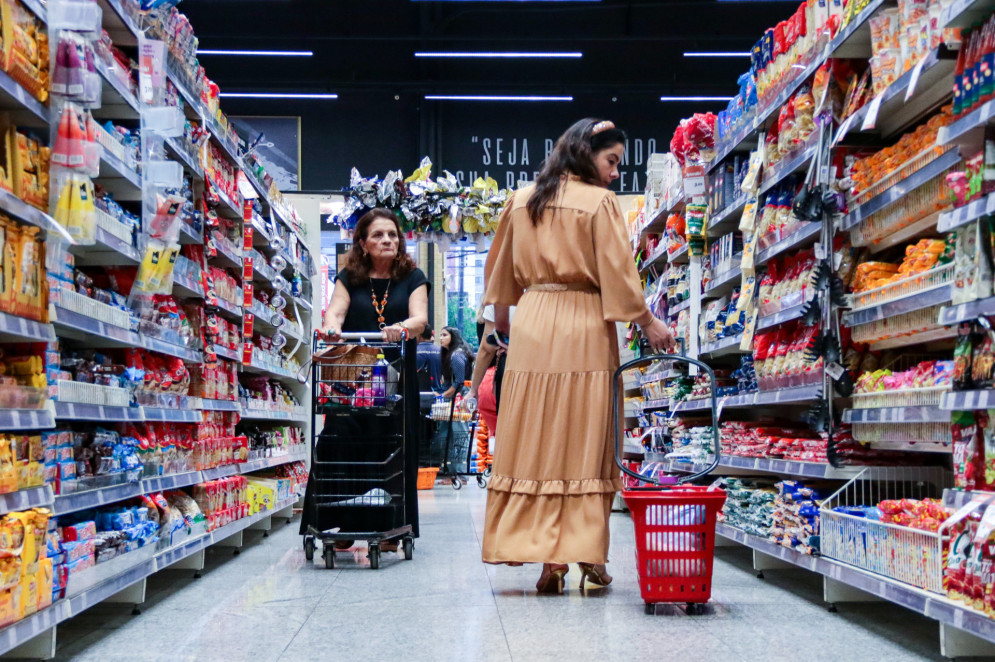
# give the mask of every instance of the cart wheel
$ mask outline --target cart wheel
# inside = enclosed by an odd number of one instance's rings
[[[477,482],[479,489],[486,489],[488,483],[486,478],[482,475],[477,475]]]
[[[405,560],[412,560],[414,546],[413,539],[409,538],[404,538],[402,545],[403,545],[403,552]]]
[[[655,603],[646,603],[644,606],[644,611],[646,615],[655,615],[656,611],[656,607]]]
[[[696,603],[687,603],[686,612],[689,616],[701,615],[703,613],[703,609],[701,605]]]
[[[335,565],[335,560],[334,543],[330,543],[323,551],[323,556],[326,569],[334,569]]]
[[[370,561],[370,565],[371,569],[376,570],[379,568],[380,562],[380,549],[378,544],[372,544],[369,549],[369,553],[368,556]]]
[[[492,474],[492,467],[488,466],[483,473],[485,477],[489,478]]]
[[[453,489],[458,491],[463,487],[462,482],[458,476],[452,478],[452,485]]]
[[[311,536],[305,536],[304,543],[304,548],[306,560],[311,561],[313,560],[315,549],[316,548],[314,538]]]

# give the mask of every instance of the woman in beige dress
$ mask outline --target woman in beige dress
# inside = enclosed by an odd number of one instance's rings
[[[580,563],[582,588],[586,579],[603,587],[612,580],[605,570],[609,544],[608,520],[615,492],[620,488],[619,472],[613,461],[614,434],[611,414],[612,376],[620,361],[614,322],[636,322],[654,349],[671,349],[675,343],[669,328],[650,312],[645,302],[618,200],[607,188],[617,178],[626,136],[610,122],[588,119],[577,122],[560,137],[533,185],[517,191],[508,202],[486,264],[486,304],[495,304],[496,331],[511,335],[498,422],[502,440],[496,449],[487,504],[482,561],[497,564],[544,563],[537,591],[562,593],[568,563]],[[508,324],[508,306],[517,306],[513,324]]]

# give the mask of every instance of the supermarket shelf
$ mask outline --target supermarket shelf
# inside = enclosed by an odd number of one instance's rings
[[[942,155],[865,203],[858,206],[843,218],[840,226],[841,230],[850,230],[875,213],[885,209],[913,191],[924,185],[951,167],[957,164],[961,159],[958,149],[951,149]]]
[[[0,342],[53,342],[56,338],[54,328],[51,324],[44,323],[0,312]]]
[[[930,330],[924,331],[888,338],[878,341],[872,341],[868,342],[872,350],[876,351],[931,343],[946,340],[950,340],[956,337],[957,333],[956,329],[941,327]]]
[[[75,255],[75,263],[79,266],[110,266],[139,265],[141,258],[137,249],[129,242],[117,237],[98,225],[96,229],[95,244],[90,245],[76,244],[70,247],[70,251]]]
[[[654,252],[645,258],[639,269],[641,273],[645,273],[652,267],[657,265],[666,263],[667,259],[667,248],[666,241],[660,241],[660,247]]]
[[[716,526],[716,534],[789,563],[823,575],[829,578],[919,613],[940,623],[974,635],[989,642],[995,642],[995,621],[987,615],[940,595],[824,557],[806,555],[763,538],[749,534],[719,522]]]
[[[5,514],[11,512],[26,510],[31,508],[51,506],[54,502],[54,495],[51,485],[47,485],[40,487],[30,488],[0,495],[0,514]]]
[[[203,357],[200,351],[155,338],[150,337],[143,334],[138,334],[138,346],[148,350],[176,357],[188,362],[201,362]]]
[[[101,86],[102,92],[102,98],[100,108],[93,111],[94,116],[103,119],[135,120],[140,118],[139,104],[133,93],[129,90],[121,79],[109,70],[106,64],[99,58],[95,58],[97,71],[107,84]]]
[[[61,307],[53,304],[52,309],[55,313],[51,323],[58,328],[60,337],[69,337],[91,342],[95,346],[93,342],[96,338],[101,338],[100,345],[105,346],[137,346],[137,336],[129,329],[106,323],[96,319]]]
[[[16,124],[22,124],[34,127],[49,127],[49,108],[36,99],[23,87],[5,72],[0,71],[0,110],[8,111]]]
[[[54,417],[50,409],[14,409],[0,408],[0,431],[33,430],[50,429],[55,427]]]
[[[783,238],[771,246],[758,252],[755,262],[758,266],[764,264],[780,254],[800,248],[816,241],[820,234],[822,228],[820,223],[804,223],[793,233]]]
[[[40,635],[54,627],[71,616],[68,601],[60,600],[52,605],[1,630],[0,631],[0,654],[6,653]]]
[[[166,139],[165,143],[172,153],[178,157],[180,162],[187,170],[190,173],[199,179],[204,179],[204,173],[203,169],[196,159],[185,149],[181,139],[175,137]]]
[[[248,364],[243,364],[243,371],[261,374],[265,374],[280,378],[293,379],[297,379],[297,374],[287,369],[274,367],[262,364],[254,358],[252,362]]]
[[[108,487],[55,496],[53,510],[55,516],[97,507],[148,494],[186,487],[218,478],[248,473],[306,459],[307,451],[299,451],[292,453],[258,459],[239,464],[231,464],[209,469],[147,478],[137,481],[115,485]]]
[[[47,232],[53,232],[60,235],[71,243],[75,243],[65,229],[50,215],[28,204],[6,189],[0,188],[0,210],[25,223],[38,227]]]
[[[102,167],[98,178],[104,186],[113,192],[115,199],[123,201],[136,201],[141,199],[141,177],[135,169],[130,167],[117,157],[105,149],[101,149],[101,162],[109,167],[110,171]]]
[[[920,292],[862,309],[848,312],[844,314],[844,323],[851,327],[876,321],[945,303],[950,301],[953,285],[946,284],[924,292]]]
[[[965,153],[971,153],[980,146],[983,141],[985,127],[995,116],[995,101],[988,101],[949,125],[939,129],[937,141],[937,145],[955,145],[965,148]]]
[[[984,390],[958,391],[944,393],[939,407],[944,410],[957,411],[984,410],[984,409],[995,408],[995,390],[989,389]]]
[[[707,227],[709,236],[717,237],[735,229],[738,225],[739,219],[751,196],[741,193],[734,201],[723,209],[718,211],[712,216],[709,219]]]
[[[691,300],[687,299],[674,305],[675,306],[670,307],[667,313],[668,317],[674,316],[678,314],[682,311],[689,309],[691,304]]]
[[[952,325],[967,321],[973,320],[983,316],[995,315],[995,297],[987,298],[965,303],[943,307],[940,312],[939,319],[939,323],[945,325]]]
[[[291,421],[292,422],[306,422],[310,417],[310,411],[303,410],[298,411],[272,410],[262,409],[263,403],[258,403],[260,407],[254,407],[255,401],[249,401],[249,406],[241,408],[241,420]]]
[[[762,458],[756,458],[722,454],[717,471],[724,469],[731,469],[810,478],[847,480],[854,477],[864,471],[882,473],[883,468],[852,466],[837,468],[827,463],[808,462]],[[664,469],[676,472],[693,472],[709,466],[714,456],[709,455],[703,464],[695,464],[674,460],[668,460],[661,454],[649,452],[646,457],[646,461],[656,461],[671,465]]]
[[[673,264],[687,264],[689,261],[689,244],[685,243],[675,251],[668,253],[668,261]]]
[[[55,401],[55,419],[60,420],[122,422],[141,422],[145,420],[143,410],[139,407],[129,407],[76,403]]]
[[[973,491],[969,491],[959,488],[949,488],[944,490],[943,499],[943,504],[947,507],[957,510],[973,500],[982,500],[995,499],[995,492],[982,491],[978,490]]]
[[[712,343],[707,343],[702,346],[699,355],[703,357],[715,358],[732,354],[743,353],[739,347],[742,340],[742,333],[735,336],[724,338]]]
[[[177,273],[174,277],[174,294],[181,297],[202,299],[204,296],[203,289],[200,282],[193,279],[189,279]]]
[[[944,423],[950,421],[950,412],[935,406],[910,406],[908,407],[893,407],[862,409],[846,409],[843,414],[843,422],[848,423],[910,423],[933,422]]]
[[[208,239],[209,242],[213,242],[216,248],[216,255],[208,258],[221,266],[242,270],[242,256],[237,253],[227,242]]]
[[[221,206],[218,213],[227,212],[227,216],[234,219],[243,219],[243,212],[239,205],[224,191],[214,185],[214,192],[218,197],[221,202]]]
[[[203,244],[204,237],[203,234],[203,228],[196,229],[184,222],[180,226],[180,244],[194,244],[199,245]]]
[[[218,411],[241,412],[241,407],[237,401],[229,400],[221,400],[204,398],[202,401],[202,410],[207,411]]]
[[[864,242],[852,241],[853,245],[859,247],[868,246],[871,253],[878,253],[886,249],[900,244],[904,244],[923,235],[935,234],[935,229],[938,221],[943,212],[936,211],[912,224],[893,231],[873,242]]]
[[[995,193],[974,200],[967,205],[942,213],[936,227],[939,232],[948,232],[961,227],[986,216],[995,215]]]
[[[669,211],[667,207],[659,207],[650,217],[644,225],[640,233],[641,235],[654,234],[662,234],[664,230]]]
[[[741,282],[742,274],[740,267],[737,266],[723,273],[719,274],[710,281],[709,288],[703,293],[703,298],[718,298],[735,289]]]
[[[827,57],[842,58],[867,57],[871,56],[868,19],[884,5],[884,0],[871,0],[858,16],[841,29],[832,41],[825,53],[813,59],[785,88],[776,98],[771,100],[757,115],[755,119],[738,132],[733,139],[727,141],[708,166],[710,171],[733,152],[739,150],[741,144],[755,137],[756,130],[765,125],[771,118],[775,118],[784,104],[815,72],[823,63]]]
[[[762,195],[781,182],[790,175],[806,168],[811,160],[816,155],[818,146],[815,144],[811,144],[788,158],[783,160],[767,172],[759,189],[758,195]]]
[[[718,398],[717,403],[720,409],[741,408],[748,408],[760,405],[793,404],[802,404],[812,402],[821,398],[822,390],[822,385],[794,387],[775,391],[765,391],[728,396]],[[709,410],[711,401],[707,399],[685,401],[678,403],[672,408],[674,412]]]
[[[216,305],[210,306],[218,309],[239,320],[243,317],[243,311],[241,307],[221,298],[216,298]]]
[[[200,409],[181,409],[159,408],[143,407],[143,415],[145,421],[181,423],[201,423],[203,419]]]
[[[988,18],[995,10],[995,0],[954,0],[942,13],[940,19],[940,25],[946,27],[971,27],[978,21]]]
[[[225,347],[215,345],[214,349],[217,356],[223,358],[236,362],[240,361],[240,353],[236,350],[232,350]]]
[[[789,308],[776,313],[758,318],[756,330],[761,330],[773,327],[791,321],[798,319],[802,316],[805,307],[808,303],[803,303]]]
[[[882,93],[882,101],[877,113],[876,126],[868,131],[890,136],[910,125],[914,121],[923,117],[930,111],[952,95],[951,85],[955,62],[949,51],[944,48],[931,50],[923,61],[915,90],[911,99],[905,100],[906,94],[913,75],[914,67],[909,69]],[[848,133],[857,133],[861,131],[862,124],[871,104],[867,103],[855,112]]]
[[[47,23],[47,12],[45,6],[38,0],[21,0],[22,4],[32,12],[38,18],[44,23]]]
[[[98,0],[102,10],[102,26],[109,34],[116,45],[123,46],[137,46],[139,31],[132,20],[123,9],[119,0]]]

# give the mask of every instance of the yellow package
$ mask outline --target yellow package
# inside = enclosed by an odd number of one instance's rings
[[[37,572],[30,574],[23,574],[20,586],[20,602],[18,614],[18,618],[22,619],[37,612],[38,598],[38,591]]]
[[[22,574],[35,574],[38,569],[38,540],[35,527],[35,513],[32,511],[23,511],[8,514],[8,516],[13,517],[20,521],[24,529],[23,544],[21,550],[20,556],[22,563]]]
[[[22,569],[23,566],[22,561],[19,557],[6,558],[0,559],[0,589],[6,590],[18,585],[21,581]]]
[[[4,245],[3,276],[5,287],[5,296],[0,302],[0,308],[5,312],[13,314],[15,307],[16,296],[15,296],[18,266],[20,257],[21,229],[19,225],[10,222],[7,227]]]
[[[51,605],[54,582],[54,568],[52,559],[45,558],[40,561],[36,580],[38,593],[37,600],[37,608],[39,611]]]
[[[0,627],[5,627],[11,624],[17,620],[17,612],[19,605],[15,599],[15,592],[19,597],[20,591],[19,582],[17,587],[0,591]]]

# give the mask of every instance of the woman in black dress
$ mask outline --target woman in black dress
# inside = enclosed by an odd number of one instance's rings
[[[343,333],[382,331],[384,342],[398,342],[406,338],[403,374],[414,375],[418,338],[428,321],[428,295],[431,284],[407,253],[403,234],[396,216],[388,209],[376,208],[362,216],[355,227],[353,246],[347,257],[346,267],[337,273],[332,299],[324,316],[321,333],[326,342],[339,342]],[[407,429],[405,499],[406,503],[405,522],[412,524],[414,536],[418,537],[418,519],[416,486],[418,445],[418,390],[417,379],[404,379],[402,396],[407,400],[405,425]],[[398,432],[380,428],[394,421],[394,417],[365,417],[358,414],[353,417],[328,417],[318,441],[319,456],[325,449],[335,455],[334,440]],[[376,524],[351,521],[314,522],[322,531],[337,525],[343,532],[379,530]],[[306,497],[300,533],[306,534],[312,503],[312,475]],[[396,548],[396,543],[384,547]],[[386,356],[393,362],[397,357]],[[380,526],[394,527],[388,523]]]

